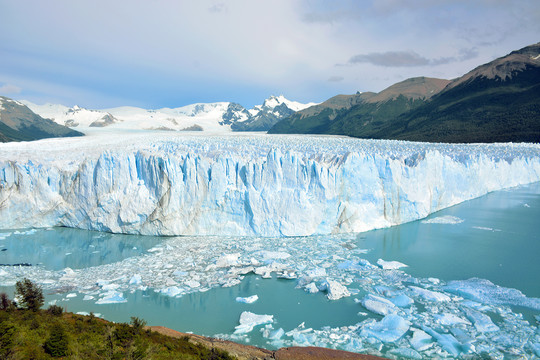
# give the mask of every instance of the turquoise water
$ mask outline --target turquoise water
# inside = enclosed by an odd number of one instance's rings
[[[427,224],[417,221],[390,228],[359,234],[357,243],[359,247],[372,249],[364,258],[374,262],[379,258],[396,260],[408,264],[407,273],[419,277],[435,277],[445,280],[467,279],[473,277],[488,279],[500,286],[516,288],[531,297],[540,297],[540,281],[538,277],[540,273],[540,182],[527,186],[490,193],[478,199],[471,200],[431,215],[428,219],[447,215],[460,218],[464,222],[452,225],[442,224]]]
[[[201,275],[200,282],[215,285],[201,286],[203,291],[189,291],[178,297],[171,297],[155,291],[155,287],[139,288],[122,286],[125,303],[95,304],[102,291],[91,282],[99,279],[81,281],[84,285],[47,291],[46,301],[54,301],[72,312],[95,312],[112,321],[125,322],[132,316],[143,318],[151,325],[161,325],[185,332],[192,332],[210,336],[218,335],[264,347],[272,348],[295,343],[271,341],[263,336],[260,325],[247,335],[233,333],[243,311],[274,315],[273,329],[283,328],[287,333],[304,323],[305,328],[315,328],[316,335],[310,344],[347,348],[326,338],[331,333],[343,336],[360,331],[339,327],[352,326],[368,319],[380,320],[382,316],[370,312],[357,302],[368,293],[379,292],[383,288],[407,289],[403,285],[421,285],[439,291],[439,287],[432,288],[427,278],[437,278],[445,282],[477,277],[507,288],[517,289],[530,298],[540,297],[540,234],[540,183],[492,193],[431,215],[428,219],[446,219],[448,223],[429,223],[418,221],[391,228],[352,235],[279,239],[242,239],[199,238],[202,250],[191,248],[194,238],[175,239],[107,234],[62,228],[22,232],[0,231],[0,264],[28,263],[33,266],[20,267],[0,266],[0,290],[12,293],[11,274],[50,277],[67,267],[74,269],[114,269],[115,283],[126,284],[137,270],[137,265],[128,261],[155,253],[156,246],[177,253],[186,246],[186,254],[171,260],[171,265],[167,264],[140,271],[157,276],[161,273],[178,269],[195,276]],[[238,285],[222,288],[204,278],[212,269],[208,270],[220,255],[252,248],[266,248],[290,254],[298,264],[291,267],[299,274],[308,266],[326,268],[327,273],[346,282],[352,295],[335,301],[329,301],[323,293],[311,294],[297,287],[298,279],[278,279],[274,273],[271,280],[252,273],[246,275]],[[512,305],[513,319],[521,313],[528,324],[508,322],[505,308],[489,305],[493,320],[502,328],[506,323],[529,336],[538,324],[534,317],[540,315],[540,310]],[[360,274],[351,270],[336,271],[340,264],[362,258],[375,265],[378,259],[398,261],[408,265],[402,272],[375,270]],[[411,320],[418,322],[424,312],[441,313],[457,311],[459,307],[425,303],[415,298]],[[353,351],[384,353],[393,349],[391,344],[372,346],[365,343],[363,348],[348,348]],[[252,304],[236,303],[235,297],[245,297],[257,294],[260,299]],[[525,354],[531,354],[531,345],[525,345]],[[84,294],[94,296],[92,300],[83,300]],[[218,277],[228,273],[224,271],[211,276]],[[399,346],[407,345],[406,340],[400,340]],[[450,331],[441,325],[440,331]],[[11,275],[2,275],[2,269]]]

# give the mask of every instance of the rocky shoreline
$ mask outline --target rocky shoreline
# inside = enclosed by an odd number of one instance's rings
[[[275,351],[264,349],[249,345],[245,345],[226,340],[206,337],[198,335],[179,332],[162,326],[147,326],[148,329],[173,338],[183,338],[187,337],[192,342],[213,349],[224,351],[240,360],[269,360],[273,359],[278,360],[336,360],[340,359],[347,360],[378,360],[383,358],[375,356],[355,353],[339,350],[316,347],[295,347],[281,348]]]

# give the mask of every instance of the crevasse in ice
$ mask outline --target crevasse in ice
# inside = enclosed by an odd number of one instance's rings
[[[153,235],[240,235],[291,236],[365,231],[394,225],[422,218],[436,211],[494,190],[540,180],[540,146],[531,144],[456,145],[377,141],[332,137],[294,136],[197,136],[126,134],[74,139],[52,139],[29,143],[0,144],[0,228],[17,228],[63,226],[111,232]]]

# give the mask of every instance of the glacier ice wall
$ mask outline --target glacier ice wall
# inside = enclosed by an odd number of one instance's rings
[[[62,226],[111,232],[156,235],[241,235],[290,236],[364,231],[390,226],[422,218],[433,212],[492,191],[540,180],[540,145],[531,144],[458,145],[376,141],[331,137],[254,135],[246,136],[201,136],[141,134],[111,135],[91,138],[45,140],[31,143],[0,144],[0,228],[16,228]]]

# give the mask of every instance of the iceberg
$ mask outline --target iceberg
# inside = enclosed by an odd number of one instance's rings
[[[400,316],[394,314],[390,314],[385,316],[381,321],[369,324],[362,329],[360,335],[363,337],[372,337],[377,339],[383,342],[394,342],[398,340],[405,335],[408,330],[411,323]]]
[[[390,270],[397,269],[404,267],[408,267],[408,265],[402,263],[397,261],[385,261],[381,259],[378,259],[377,264],[382,268],[386,270]]]
[[[327,279],[321,286],[320,290],[328,292],[327,293],[327,298],[330,300],[337,300],[341,298],[350,296],[350,293],[347,288],[335,280]]]
[[[396,305],[389,300],[381,297],[369,294],[361,301],[363,306],[370,311],[384,316],[390,314],[397,313],[399,309],[396,306]]]
[[[456,294],[465,298],[486,304],[501,305],[499,304],[521,306],[530,308],[536,310],[540,310],[540,298],[528,298],[520,291],[516,289],[502,287],[494,284],[490,280],[476,278],[472,278],[467,280],[459,280],[451,281],[444,287],[445,291]]]
[[[540,181],[540,144],[433,144],[334,137],[247,135],[217,135],[211,136],[145,133],[105,134],[78,138],[45,139],[38,142],[0,143],[0,229],[41,228],[61,226],[117,233],[154,235],[302,236],[366,231],[395,225],[423,218],[439,210],[499,189]],[[287,253],[267,251],[261,258],[269,260],[283,259]]]
[[[428,301],[439,302],[443,302],[450,301],[451,299],[448,295],[438,292],[425,289],[415,286],[410,286],[410,287],[414,292],[416,294],[424,299]]]
[[[248,311],[241,312],[241,315],[239,321],[239,325],[235,327],[235,334],[245,334],[251,332],[255,326],[266,324],[269,324],[273,322],[273,315],[258,315]]]
[[[253,296],[245,297],[236,297],[236,302],[244,303],[249,304],[256,302],[258,299],[258,295],[251,295]]]
[[[120,292],[114,291],[110,291],[102,295],[104,296],[97,301],[96,300],[96,304],[105,304],[124,303],[128,301],[122,296],[124,295]]]

